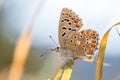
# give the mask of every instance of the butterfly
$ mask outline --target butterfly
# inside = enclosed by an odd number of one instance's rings
[[[51,50],[55,52],[59,52],[61,55],[62,56],[67,58],[68,57],[72,58],[73,59],[80,59],[85,60],[90,62],[90,60],[93,60],[92,62],[94,62],[94,60],[92,58],[95,52],[98,48],[98,45],[99,35],[96,33],[97,32],[90,29],[84,30],[79,30],[81,29],[83,25],[82,23],[82,19],[78,17],[79,16],[75,14],[72,10],[67,8],[63,8],[61,12],[59,23],[58,32],[58,36],[60,47],[58,47],[51,49]]]

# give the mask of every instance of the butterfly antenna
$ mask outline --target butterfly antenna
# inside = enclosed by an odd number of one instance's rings
[[[49,53],[49,49],[46,50],[41,53],[43,54],[40,54],[40,57],[42,57],[47,54]]]
[[[116,27],[116,30],[119,36],[120,36],[120,33]]]
[[[52,40],[55,45],[56,47],[57,45],[56,43],[50,34],[49,36],[51,40]]]
[[[53,42],[55,44],[54,49],[56,45],[57,46],[56,42],[54,40],[50,34],[49,36],[50,38]],[[46,50],[45,52],[40,55],[40,57],[41,57],[48,53]],[[49,48],[48,50],[50,50]]]

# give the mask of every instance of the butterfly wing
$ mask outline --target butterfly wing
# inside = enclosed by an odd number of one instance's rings
[[[63,8],[60,16],[59,26],[58,35],[60,47],[65,47],[65,44],[70,37],[71,39],[71,36],[75,34],[82,26],[82,23],[80,18],[71,10],[67,8]]]
[[[84,30],[76,32],[75,35],[74,35],[65,43],[65,47],[66,47],[72,51],[72,52],[76,52],[76,54],[74,54],[76,57],[83,56],[81,55],[86,56],[92,56],[97,48],[98,46],[98,35],[95,31],[88,29],[90,30]]]
[[[98,44],[98,35],[95,31],[88,29],[90,30],[86,30],[78,31],[81,29],[82,25],[81,19],[79,19],[79,17],[71,10],[67,8],[63,8],[60,16],[59,27],[58,35],[60,47],[64,47],[67,48],[73,52],[76,57],[83,56],[81,55],[86,56],[92,56],[97,48]]]

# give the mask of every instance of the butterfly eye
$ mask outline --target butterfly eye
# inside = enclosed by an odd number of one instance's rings
[[[59,47],[56,48],[59,49]]]

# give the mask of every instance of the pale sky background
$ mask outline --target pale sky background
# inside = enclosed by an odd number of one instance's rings
[[[82,29],[92,29],[97,31],[100,36],[100,40],[101,39],[104,33],[115,23],[120,21],[120,9],[119,11],[120,5],[120,0],[2,0],[2,2],[0,10],[0,14],[2,14],[3,21],[2,25],[4,26],[3,29],[3,34],[8,41],[15,43],[17,42],[18,38],[23,31],[25,27],[25,25],[27,25],[31,18],[31,17],[33,14],[39,3],[40,3],[40,12],[37,16],[37,18],[34,25],[33,32],[33,39],[32,37],[33,42],[32,45],[36,47],[45,46],[49,48],[50,44],[52,46],[54,45],[52,41],[50,40],[49,35],[53,35],[52,36],[59,46],[58,41],[58,31],[59,19],[62,8],[66,7],[71,9],[82,18],[83,25]],[[119,36],[114,28],[111,32],[106,50],[107,56],[120,56],[120,36]],[[120,29],[118,26],[118,30],[120,31]]]

